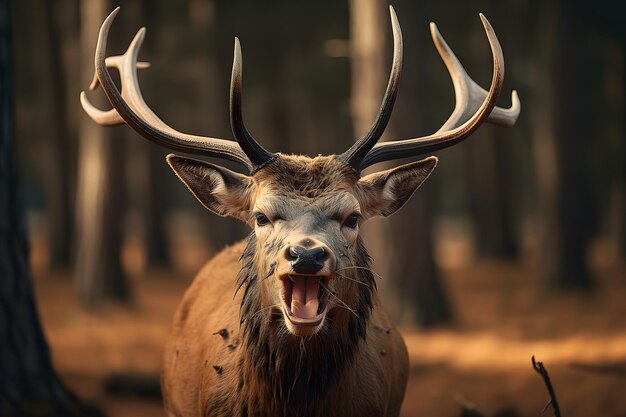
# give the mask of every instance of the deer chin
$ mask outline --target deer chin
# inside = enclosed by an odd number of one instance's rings
[[[279,277],[282,283],[283,289],[281,297],[282,303],[282,310],[286,325],[288,329],[293,335],[300,336],[308,336],[316,334],[323,326],[325,318],[330,306],[329,299],[330,298],[329,287],[330,276],[318,275],[287,274]]]

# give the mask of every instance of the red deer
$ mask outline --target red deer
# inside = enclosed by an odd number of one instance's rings
[[[475,132],[484,121],[512,127],[519,113],[521,103],[513,90],[511,108],[495,107],[503,85],[504,67],[501,47],[488,20],[480,15],[493,54],[493,77],[488,91],[483,90],[469,76],[432,23],[432,38],[451,75],[456,94],[456,108],[439,132],[423,137],[378,143],[388,122],[397,93],[403,59],[401,30],[395,12],[391,9],[394,48],[392,69],[384,99],[370,131],[339,155],[311,157],[272,153],[263,148],[245,128],[242,112],[242,59],[239,41],[235,39],[230,95],[231,128],[236,141],[190,135],[174,130],[157,117],[142,98],[135,70],[148,64],[136,61],[145,31],[140,29],[124,55],[106,58],[107,37],[118,8],[102,23],[95,54],[96,75],[92,88],[100,84],[113,107],[109,112],[96,109],[82,92],[81,101],[86,112],[100,125],[127,124],[151,142],[176,150],[234,161],[250,171],[246,175],[206,162],[169,154],[166,161],[186,186],[207,209],[221,216],[231,216],[249,224],[252,230],[247,239],[222,251],[202,269],[184,296],[175,315],[165,354],[161,385],[168,416],[398,416],[408,380],[408,354],[402,338],[386,314],[377,297],[375,277],[367,252],[358,232],[363,223],[374,216],[389,216],[399,209],[434,170],[438,158],[432,157],[368,175],[360,175],[364,168],[380,162],[417,156],[455,145]],[[111,77],[108,67],[118,68],[121,75],[121,94]]]

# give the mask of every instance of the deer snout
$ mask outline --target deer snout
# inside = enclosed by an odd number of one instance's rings
[[[312,275],[318,273],[327,266],[330,271],[334,262],[334,257],[331,250],[325,245],[321,243],[312,241],[311,239],[306,239],[298,244],[287,246],[284,251],[283,255],[286,259],[294,272],[298,274]]]

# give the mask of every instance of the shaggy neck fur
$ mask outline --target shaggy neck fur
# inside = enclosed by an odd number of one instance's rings
[[[282,314],[274,312],[270,309],[259,313],[263,307],[260,303],[259,290],[263,276],[259,274],[254,262],[256,243],[256,237],[253,232],[249,237],[241,259],[243,266],[237,278],[239,289],[244,291],[240,312],[245,352],[241,362],[240,380],[242,408],[242,415],[256,415],[255,410],[272,410],[271,415],[313,416],[318,414],[319,402],[334,389],[346,369],[351,366],[361,340],[365,338],[368,319],[372,308],[372,295],[376,285],[372,273],[365,269],[352,269],[349,275],[369,285],[355,285],[356,295],[354,309],[359,317],[342,308],[334,308],[326,317],[326,328],[314,336],[305,338],[294,336],[287,331]],[[359,238],[355,252],[352,256],[353,264],[362,267],[369,267],[369,256]]]

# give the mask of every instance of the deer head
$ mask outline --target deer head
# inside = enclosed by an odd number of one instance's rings
[[[469,137],[484,121],[512,127],[518,117],[520,105],[516,92],[512,92],[512,106],[506,110],[495,105],[503,85],[504,67],[501,47],[491,26],[484,16],[480,15],[493,54],[493,77],[488,92],[481,88],[469,77],[434,25],[430,27],[433,40],[450,73],[456,93],[456,106],[451,116],[438,132],[424,137],[378,143],[389,120],[398,89],[402,65],[402,35],[394,9],[390,8],[394,42],[394,52],[391,73],[382,104],[371,129],[348,150],[338,155],[310,157],[268,152],[254,139],[245,127],[242,112],[242,59],[239,41],[235,39],[230,95],[230,114],[232,131],[236,141],[185,134],[175,130],[159,119],[146,104],[139,89],[136,69],[148,66],[136,60],[146,29],[140,29],[124,55],[106,58],[106,46],[108,33],[119,7],[105,20],[100,31],[95,56],[96,75],[90,88],[101,85],[114,109],[102,111],[92,106],[83,91],[80,101],[88,115],[100,125],[127,124],[148,140],[176,151],[225,159],[238,163],[250,172],[246,175],[203,161],[168,154],[167,161],[179,178],[206,208],[221,216],[232,216],[249,224],[253,231],[246,254],[247,267],[239,279],[246,292],[242,309],[242,320],[252,321],[250,315],[279,316],[290,333],[300,336],[315,334],[328,327],[327,317],[332,315],[334,327],[361,326],[371,307],[371,293],[375,286],[366,251],[359,237],[359,229],[364,222],[375,216],[389,216],[399,209],[428,177],[437,165],[437,158],[431,157],[394,168],[362,176],[362,169],[379,162],[418,156],[454,145]],[[108,67],[118,68],[121,76],[121,94],[110,75]]]

